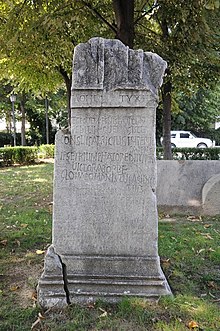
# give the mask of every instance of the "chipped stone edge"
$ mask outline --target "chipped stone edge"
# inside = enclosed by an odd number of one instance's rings
[[[130,50],[138,54],[142,53],[143,60],[145,56],[145,60],[143,61],[141,70],[142,70],[141,81],[138,85],[134,86],[134,85],[129,86],[129,82],[124,83],[119,86],[117,85],[110,90],[115,91],[123,89],[142,90],[147,90],[151,92],[153,97],[157,100],[158,98],[158,88],[162,86],[163,80],[164,75],[167,68],[167,63],[162,57],[155,53],[148,51],[144,52],[142,49],[134,50],[123,44],[120,40],[116,39],[107,39],[100,37],[93,37],[85,43],[80,43],[76,46],[74,50],[73,61],[73,66],[72,85],[71,90],[85,90],[83,89],[92,90],[104,90],[103,83],[98,86],[96,85],[88,87],[89,86],[78,86],[76,75],[77,69],[77,63],[76,59],[78,55],[85,46],[88,45],[92,48],[94,44],[101,45],[104,50],[106,44],[112,44],[112,49],[115,48],[116,50],[118,45],[122,48],[127,49],[127,53]],[[144,70],[146,73],[146,67],[152,71],[149,74],[156,69],[156,73],[159,69],[159,75],[157,75],[157,81],[155,85],[150,74],[150,81],[147,77],[143,77]],[[104,61],[102,65],[102,70],[104,70]],[[103,75],[102,80],[105,79]]]
[[[69,295],[67,283],[66,268],[62,261],[60,256],[56,253],[53,245],[50,245],[46,253],[44,263],[44,270],[39,280],[37,288],[37,292],[38,304],[43,308],[57,309],[66,307],[70,303],[69,299]]]

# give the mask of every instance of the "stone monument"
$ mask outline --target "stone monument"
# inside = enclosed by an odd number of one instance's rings
[[[109,302],[116,302],[125,296],[135,296],[151,299],[172,293],[161,269],[158,253],[158,218],[155,191],[156,187],[155,120],[158,97],[157,90],[161,84],[166,64],[158,55],[140,50],[134,51],[125,46],[118,40],[108,40],[101,38],[93,38],[86,43],[77,45],[74,52],[71,109],[71,130],[59,131],[56,136],[55,172],[54,179],[53,242],[47,252],[45,259],[45,268],[38,285],[38,301],[44,307],[62,307],[70,303],[83,303],[93,301],[99,298]]]

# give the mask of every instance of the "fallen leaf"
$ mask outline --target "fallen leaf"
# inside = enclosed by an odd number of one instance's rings
[[[207,239],[213,240],[215,238],[211,237],[208,233],[206,236]]]
[[[36,250],[36,254],[39,255],[44,254],[46,252],[43,250]]]
[[[6,238],[5,240],[0,241],[0,244],[4,246],[6,246],[8,242]]]
[[[21,288],[19,287],[21,286],[16,285],[12,285],[10,288],[10,291],[16,291]]]
[[[164,263],[169,263],[170,261],[169,257],[168,259],[165,259],[161,258],[161,262]]]
[[[191,329],[198,328],[199,326],[197,322],[195,321],[191,321],[188,323],[188,327]]]
[[[197,255],[198,255],[204,251],[206,250],[204,249],[199,249],[201,250],[197,251]]]
[[[107,316],[107,312],[106,311],[98,317],[102,318]]]
[[[27,228],[28,226],[28,224],[24,223],[23,222],[20,226],[23,228]]]
[[[215,250],[210,247],[208,250],[210,252],[215,252]]]
[[[107,312],[102,308],[100,306],[99,310],[102,312]]]
[[[99,308],[100,311],[103,312],[99,317],[101,317],[102,318],[107,316],[107,314],[108,316],[107,311],[103,310],[105,309]]]
[[[91,309],[94,309],[95,308],[95,304],[89,304],[88,303],[87,308]]]
[[[216,289],[218,289],[218,288],[217,284],[213,281],[209,281],[207,285],[208,285],[208,287]]]
[[[175,237],[171,237],[171,239],[175,240],[177,243],[177,239]]]
[[[40,320],[45,319],[45,316],[43,316],[39,311],[38,315],[39,319],[42,319]]]
[[[168,268],[171,264],[171,262],[169,258],[167,259],[160,258],[162,259],[160,260],[163,266],[163,268]]]
[[[215,299],[216,298],[209,290],[209,295],[213,298]]]
[[[212,226],[212,224],[206,224],[205,223],[204,228],[208,228]]]
[[[18,247],[20,247],[20,241],[16,239],[14,242],[16,244],[17,244]]]
[[[200,234],[208,239],[212,240],[215,239],[211,237],[209,233],[200,233]]]
[[[212,302],[219,302],[220,300],[220,299],[214,299],[216,300],[212,300]]]
[[[202,217],[200,215],[199,217],[195,216],[188,216],[187,219],[188,220],[192,222],[197,222],[202,221]]]
[[[33,301],[37,302],[37,292],[35,291],[33,292],[32,293],[31,298]]]
[[[41,323],[41,319],[40,318],[36,318],[38,319],[32,324],[31,329],[31,330],[35,330],[34,329],[39,323]]]

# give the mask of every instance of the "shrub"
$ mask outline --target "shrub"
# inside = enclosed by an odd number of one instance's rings
[[[39,148],[35,147],[28,147],[24,146],[20,147],[6,147],[0,148],[0,165],[6,166],[11,165],[16,163],[21,164],[28,164],[33,163],[37,160],[38,156],[37,152]]]
[[[55,146],[51,144],[52,145],[48,144],[43,145],[39,146],[39,149],[40,157],[45,158],[54,158],[54,152]]]

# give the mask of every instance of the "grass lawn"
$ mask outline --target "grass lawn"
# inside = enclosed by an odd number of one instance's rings
[[[94,305],[83,306],[71,305],[62,311],[43,311],[36,305],[36,286],[43,267],[44,252],[51,242],[52,212],[52,186],[53,164],[41,164],[39,165],[4,168],[0,168],[0,331],[27,331],[31,330],[52,331],[87,330],[94,331],[98,330],[133,331],[139,330],[164,331],[177,331],[190,330],[216,331],[220,330],[220,217],[184,217],[178,216],[171,218],[161,215],[159,225],[159,249],[162,267],[172,289],[174,297],[164,297],[152,303],[135,298],[131,299],[124,298],[118,305],[110,305],[99,301]]]

